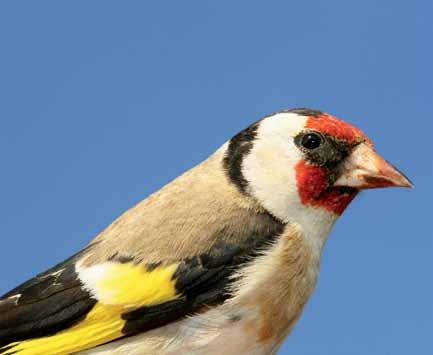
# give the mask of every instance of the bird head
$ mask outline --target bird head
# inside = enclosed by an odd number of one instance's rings
[[[309,215],[325,215],[332,219],[340,216],[360,190],[366,189],[397,186],[404,187],[412,187],[411,182],[400,172],[377,153],[370,139],[359,129],[329,114],[320,111],[308,109],[293,109],[272,114],[255,123],[235,136],[229,143],[225,157],[224,164],[230,178],[242,192],[253,196],[274,216],[286,222],[298,217],[302,219]]]

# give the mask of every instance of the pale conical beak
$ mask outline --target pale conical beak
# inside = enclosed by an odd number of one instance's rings
[[[372,147],[365,143],[359,144],[345,160],[342,166],[339,176],[333,186],[341,186],[352,187],[358,189],[362,189],[388,187],[414,187],[408,178],[374,151]]]

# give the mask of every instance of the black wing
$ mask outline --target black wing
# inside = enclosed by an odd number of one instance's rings
[[[7,293],[0,298],[0,346],[16,341],[53,334],[72,325],[79,320],[92,308],[96,301],[90,297],[89,293],[83,289],[75,271],[75,262],[80,254],[78,254],[40,274]]]

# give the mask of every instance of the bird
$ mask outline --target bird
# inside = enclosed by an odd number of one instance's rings
[[[319,274],[322,250],[334,224],[350,203],[364,189],[413,186],[407,177],[377,153],[371,140],[361,130],[329,113],[309,108],[294,108],[273,113],[253,123],[235,135],[201,163],[181,175],[124,213],[73,256],[15,288],[0,298],[0,355],[123,354],[275,354],[301,316],[304,307],[314,290]]]

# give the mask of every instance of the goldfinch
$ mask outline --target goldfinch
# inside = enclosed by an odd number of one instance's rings
[[[313,291],[317,280],[322,249],[334,223],[361,189],[393,186],[410,187],[411,183],[404,175],[378,155],[369,139],[362,131],[327,113],[310,109],[291,109],[269,115],[243,130],[223,145],[205,161],[185,173],[123,214],[89,243],[83,250],[4,295],[0,301],[0,354],[34,355],[63,354],[274,354],[301,315],[303,308]]]

